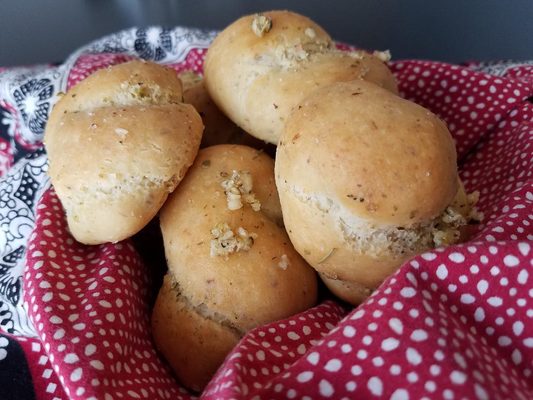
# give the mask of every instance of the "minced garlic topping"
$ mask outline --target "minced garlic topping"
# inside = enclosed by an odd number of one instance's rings
[[[307,27],[304,32],[306,36],[307,36],[312,39],[314,39],[316,37],[316,33],[313,28]]]
[[[243,201],[251,206],[254,211],[260,211],[261,204],[252,191],[253,183],[251,174],[247,171],[239,171],[233,170],[232,175],[229,179],[222,181],[221,185],[225,192],[227,199],[228,210],[236,210],[243,207]]]
[[[458,241],[460,237],[460,228],[473,222],[480,222],[483,218],[483,214],[477,210],[475,206],[479,198],[479,192],[474,192],[466,196],[467,204],[453,203],[447,207],[440,217],[435,222],[432,230],[434,246],[444,246],[452,244]]]
[[[311,41],[299,42],[291,45],[281,44],[274,48],[274,56],[279,66],[283,68],[295,68],[301,63],[306,61],[315,54],[321,54],[332,51],[331,45],[328,41],[319,39],[312,39]]]
[[[290,266],[290,262],[286,254],[283,254],[281,257],[280,261],[278,264],[279,268],[283,269],[281,270],[285,270]]]
[[[249,251],[254,242],[254,239],[258,237],[256,233],[250,233],[241,227],[237,228],[237,235],[233,232],[227,223],[218,223],[211,231],[210,253],[211,257],[220,256],[226,256],[239,251]]]
[[[373,56],[377,57],[379,59],[384,62],[386,62],[390,61],[391,57],[391,54],[389,50],[384,50],[386,51],[375,51],[373,52]]]
[[[272,26],[272,22],[271,18],[268,17],[261,14],[256,14],[253,18],[251,25],[252,31],[259,37],[263,37],[265,33],[269,32]]]
[[[123,138],[128,134],[128,130],[121,128],[116,128],[115,131],[115,133]]]

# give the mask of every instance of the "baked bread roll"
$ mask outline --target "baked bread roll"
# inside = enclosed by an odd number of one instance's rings
[[[49,159],[49,173],[51,181],[66,212],[69,227],[72,234],[78,241],[87,244],[116,242],[129,237],[140,230],[155,216],[170,192],[174,190],[193,161],[199,147],[203,128],[201,118],[192,106],[183,104],[181,84],[174,70],[155,64],[142,61],[133,61],[97,71],[74,87],[59,100],[52,111],[45,133],[45,144]]]
[[[181,382],[189,388],[198,391],[204,387],[228,353],[248,330],[267,323],[284,318],[307,309],[315,304],[317,293],[316,274],[293,248],[281,224],[282,216],[274,180],[274,164],[272,159],[263,153],[249,147],[237,145],[220,145],[201,150],[194,164],[177,190],[169,197],[160,214],[161,226],[169,271],[154,307],[152,318],[153,335],[157,347],[166,358]]]
[[[224,114],[211,99],[205,87],[203,77],[191,71],[185,71],[178,74],[183,86],[183,98],[184,103],[191,104],[196,110],[202,118],[205,127],[204,130],[201,143],[201,148],[219,144],[233,143],[233,142],[246,134],[228,118]]]
[[[472,217],[474,198],[466,196],[460,187],[456,163],[456,153],[453,141],[444,123],[426,109],[368,82],[359,80],[333,84],[315,91],[293,111],[288,120],[277,149],[276,162],[276,179],[286,228],[297,251],[320,273],[328,287],[341,298],[354,304],[361,301],[408,258],[427,249],[459,240],[460,229]]]
[[[185,71],[178,75],[182,81],[184,102],[193,105],[202,118],[205,127],[200,147],[202,148],[220,144],[239,144],[248,146],[264,151],[273,157],[275,153],[275,146],[258,139],[250,135],[237,126],[229,119],[225,115],[214,103],[210,97],[205,86],[205,82],[201,76],[191,71]]]
[[[348,52],[337,50],[330,36],[318,25],[306,17],[289,11],[273,11],[258,15],[245,16],[230,25],[219,34],[208,50],[204,67],[206,86],[215,103],[238,125],[252,135],[276,145],[290,111],[313,90],[336,81],[349,81],[360,78],[373,82],[396,93],[397,89],[393,75],[382,60],[386,53],[375,55],[360,51]]]

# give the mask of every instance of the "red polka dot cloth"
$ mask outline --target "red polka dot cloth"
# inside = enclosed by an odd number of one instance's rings
[[[533,63],[498,63],[454,65],[427,61],[405,60],[390,63],[403,96],[428,108],[445,120],[457,144],[460,174],[468,191],[480,191],[479,209],[486,216],[468,243],[435,249],[410,259],[357,309],[348,308],[331,298],[303,313],[250,331],[233,350],[200,396],[204,399],[533,399],[533,120]],[[180,28],[170,29],[154,28],[122,31],[77,50],[63,65],[13,69],[0,71],[0,223],[2,227],[0,242],[0,353],[0,369],[17,345],[25,356],[29,379],[28,399],[191,399],[196,397],[181,387],[154,348],[149,329],[150,308],[159,282],[143,253],[142,239],[95,246],[80,245],[70,236],[61,205],[46,177],[46,155],[42,148],[42,132],[58,91],[64,91],[98,69],[139,57],[171,65],[177,70],[201,71],[203,58],[214,33]]]

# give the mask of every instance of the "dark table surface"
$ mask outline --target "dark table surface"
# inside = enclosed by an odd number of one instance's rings
[[[7,66],[60,61],[79,46],[110,33],[129,27],[155,25],[173,26],[178,25],[217,29],[221,29],[241,15],[269,9],[291,9],[307,15],[323,26],[336,39],[370,49],[390,49],[394,59],[419,58],[455,62],[469,60],[533,59],[533,0],[450,0],[444,1],[408,0],[350,0],[336,1],[314,0],[296,1],[192,0],[0,0],[0,66]]]

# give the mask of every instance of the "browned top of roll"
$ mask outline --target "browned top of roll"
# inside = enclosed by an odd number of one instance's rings
[[[373,84],[359,80],[350,82],[334,84],[314,92],[291,115],[278,147],[276,163],[278,182],[286,190],[305,193],[324,201],[328,199],[353,215],[371,223],[408,226],[435,218],[449,205],[457,192],[458,184],[455,145],[445,125],[438,117],[419,105],[401,98]]]
[[[333,82],[365,79],[396,92],[396,82],[386,65],[377,57],[365,52],[346,52],[338,50],[328,34],[318,25],[307,17],[288,11],[271,11],[260,14],[242,17],[221,32],[209,48],[205,62],[206,87],[214,101],[234,122],[251,134],[276,145],[288,115],[296,104],[315,89]]]
[[[67,92],[53,108],[45,133],[45,144],[50,163],[49,174],[53,185],[66,211],[70,230],[77,240],[89,244],[118,241],[130,236],[142,228],[157,212],[168,195],[176,186],[192,163],[198,149],[203,128],[201,119],[192,106],[183,104],[181,84],[174,70],[156,64],[140,61],[133,61],[97,71]]]
[[[242,145],[218,145],[201,150],[194,164],[179,187],[169,198],[160,215],[161,223],[169,269],[177,282],[180,292],[201,314],[227,324],[241,331],[302,311],[313,305],[316,299],[316,279],[314,271],[308,266],[293,248],[286,233],[281,226],[281,212],[273,174],[273,160],[257,150]],[[244,200],[241,209],[228,209],[228,199],[222,184],[232,177],[233,171],[248,175],[253,181],[252,190],[254,197],[260,205]],[[225,251],[224,244],[213,235],[214,229],[231,230],[237,238],[243,232],[242,239],[251,238],[241,249],[234,251]]]

